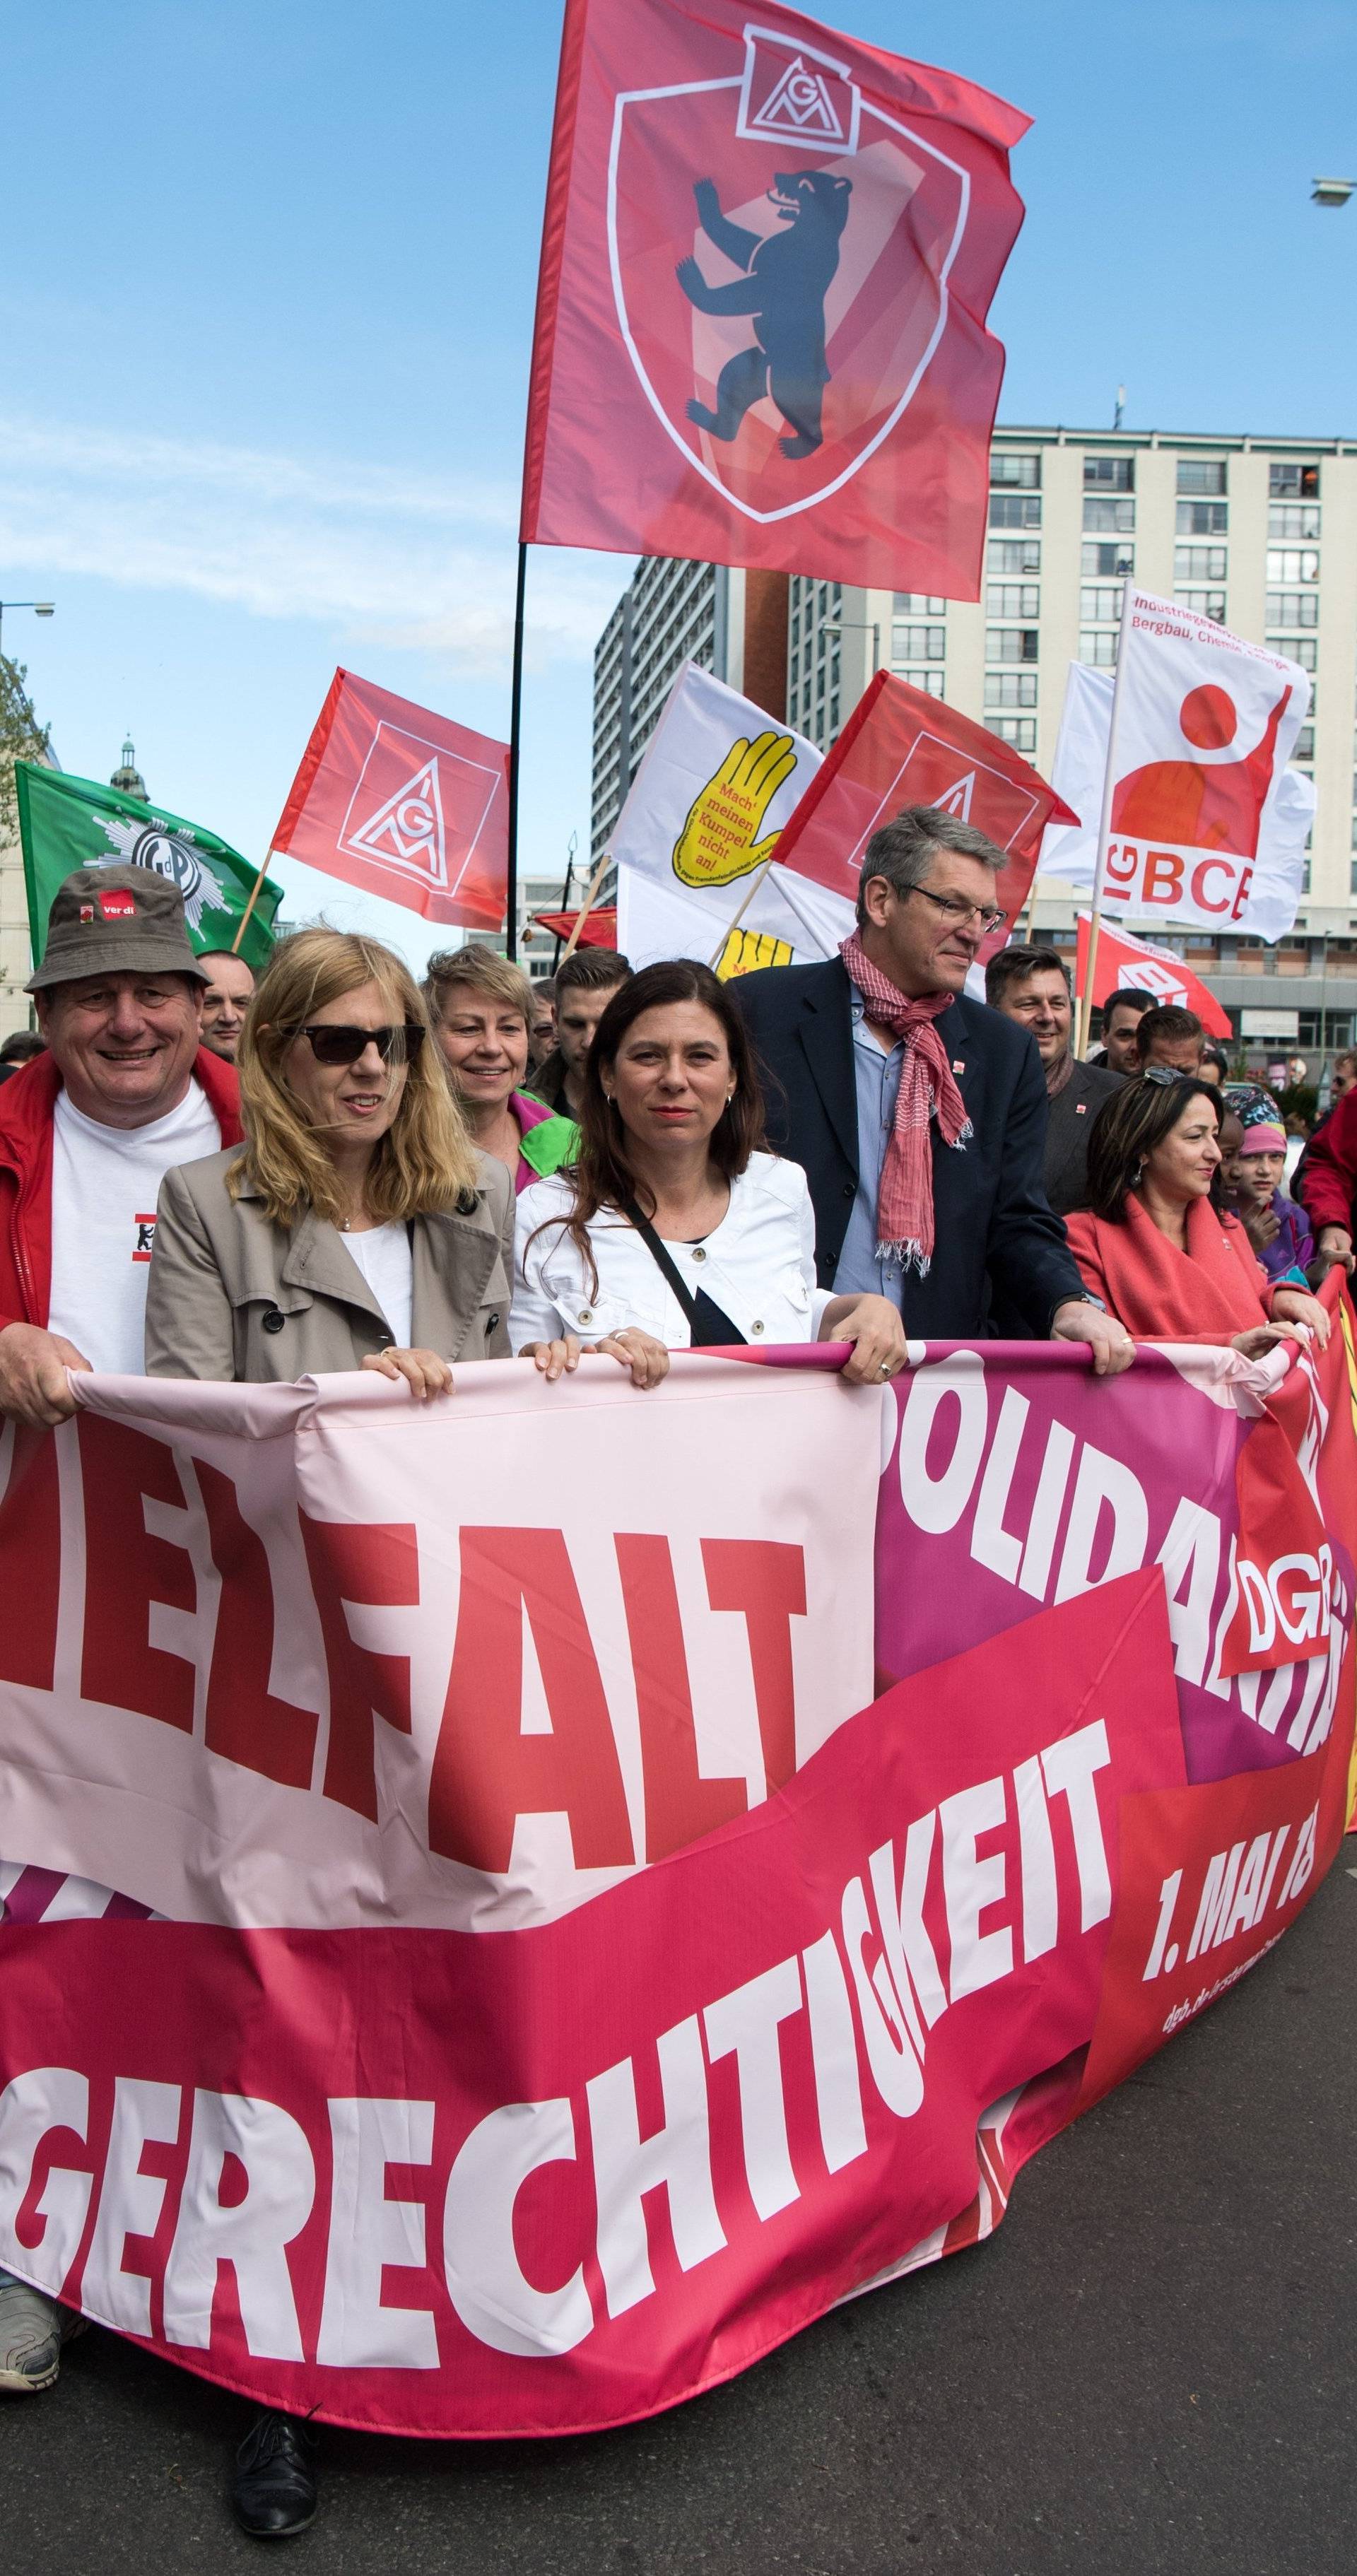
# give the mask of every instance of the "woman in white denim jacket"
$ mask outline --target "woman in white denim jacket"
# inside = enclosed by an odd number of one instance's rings
[[[801,1167],[762,1152],[763,1119],[758,1081],[741,1019],[711,970],[688,960],[646,968],[618,991],[599,1025],[586,1067],[580,1159],[574,1169],[530,1186],[518,1200],[511,1342],[552,1378],[575,1366],[581,1348],[603,1349],[630,1362],[637,1383],[657,1384],[673,1348],[740,1344],[763,1347],[821,1339],[853,1344],[844,1375],[855,1382],[881,1382],[906,1363],[906,1345],[899,1312],[881,1296],[836,1296],[816,1285],[813,1212]]]

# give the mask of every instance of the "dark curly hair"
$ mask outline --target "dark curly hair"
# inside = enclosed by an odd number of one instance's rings
[[[576,1245],[590,1272],[593,1295],[598,1294],[598,1275],[588,1237],[588,1225],[603,1207],[621,1208],[633,1199],[648,1218],[654,1215],[654,1195],[629,1166],[626,1132],[615,1102],[608,1100],[603,1084],[631,1027],[645,1012],[675,1004],[697,1003],[718,1021],[727,1045],[735,1089],[707,1143],[711,1159],[728,1182],[744,1172],[752,1155],[764,1147],[764,1111],[753,1051],[742,1019],[727,990],[707,966],[691,960],[671,960],[645,968],[620,987],[602,1015],[586,1060],[579,1123],[582,1141],[570,1175],[574,1201],[566,1218],[549,1218],[535,1233],[561,1225]]]
[[[1125,1199],[1140,1175],[1145,1159],[1165,1141],[1184,1115],[1189,1103],[1198,1096],[1208,1102],[1219,1124],[1225,1108],[1218,1089],[1196,1077],[1174,1077],[1164,1083],[1151,1074],[1130,1078],[1107,1099],[1094,1121],[1088,1139],[1086,1204],[1097,1217],[1109,1222],[1125,1222]],[[1218,1166],[1208,1195],[1219,1213],[1222,1207],[1221,1174]]]

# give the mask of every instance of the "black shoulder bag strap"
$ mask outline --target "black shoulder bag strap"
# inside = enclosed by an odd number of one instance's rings
[[[622,1212],[637,1232],[673,1292],[688,1323],[694,1342],[699,1340],[699,1320],[696,1301],[653,1225],[642,1213],[636,1201],[632,1199],[622,1203]]]

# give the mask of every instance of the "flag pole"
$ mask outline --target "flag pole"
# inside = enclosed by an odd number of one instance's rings
[[[1080,1003],[1076,1056],[1082,1060],[1087,1046],[1091,1017],[1101,911],[1110,836],[1118,724],[1134,589],[1133,577],[1126,576],[1118,635],[1118,658],[1109,723],[1106,770],[1103,789],[1091,907],[1089,946],[1085,971],[1085,986]]]
[[[595,904],[605,874],[610,863],[610,853],[605,851],[590,881],[574,926],[559,960],[559,964],[563,965],[576,949],[586,922]]]
[[[512,670],[508,780],[508,839],[506,892],[506,955],[511,961],[517,958],[518,842],[520,750],[527,545],[521,538],[518,549]]]
[[[266,877],[269,853],[258,870],[229,952],[234,955],[239,953],[241,944]]]
[[[775,855],[771,854],[750,878],[745,894],[733,918],[723,931],[721,939],[709,962],[710,968],[714,970],[730,939],[739,928],[750,904],[765,883]]]

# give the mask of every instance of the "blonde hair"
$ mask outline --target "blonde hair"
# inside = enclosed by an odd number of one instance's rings
[[[247,1141],[241,1157],[227,1172],[227,1188],[235,1198],[246,1183],[259,1192],[271,1221],[289,1227],[308,1209],[336,1223],[346,1209],[326,1142],[309,1126],[302,1106],[283,1080],[282,1063],[294,1030],[319,1010],[369,982],[378,983],[396,1020],[416,1024],[425,1031],[425,1042],[408,1067],[396,1115],[374,1150],[365,1189],[369,1210],[381,1221],[404,1222],[419,1214],[448,1211],[478,1189],[478,1163],[448,1082],[419,987],[395,951],[364,936],[314,926],[294,933],[277,944],[248,1007],[238,1057],[242,1121]]]
[[[433,1017],[440,1018],[447,1007],[450,993],[459,984],[518,1011],[530,1029],[533,1009],[532,989],[528,976],[515,964],[487,947],[468,945],[457,951],[436,952],[428,961],[424,989]]]

